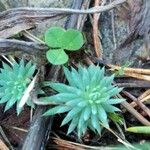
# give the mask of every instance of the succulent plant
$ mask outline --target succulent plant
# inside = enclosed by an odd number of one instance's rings
[[[120,110],[112,104],[117,104],[123,101],[125,99],[113,98],[112,97],[119,93],[122,89],[122,88],[115,87],[112,83],[114,78],[114,75],[109,76],[104,76],[105,69],[103,67],[102,70],[99,66],[91,65],[87,68],[83,67],[79,64],[78,71],[73,68],[72,68],[70,72],[68,69],[64,67],[64,69],[65,75],[69,83],[69,85],[63,84],[64,83],[59,83],[47,82],[48,87],[49,86],[56,91],[60,93],[47,97],[44,98],[43,101],[50,102],[56,105],[53,107],[46,111],[43,115],[46,116],[51,115],[68,112],[61,125],[64,125],[70,122],[70,124],[68,130],[68,134],[72,132],[76,127],[78,132],[78,137],[79,137],[86,132],[87,128],[89,128],[95,132],[100,134],[101,130],[102,124],[106,127],[109,127],[107,115],[107,113],[113,113]]]
[[[5,110],[3,111],[6,111],[12,107],[16,102],[17,104],[17,113],[18,115],[21,111],[21,108],[18,107],[20,101],[23,95],[25,90],[29,84],[34,73],[36,68],[37,67],[30,62],[32,61],[28,62],[25,66],[24,60],[23,62],[23,58],[20,62],[21,63],[13,62],[12,67],[5,63],[3,63],[3,68],[0,69],[0,104],[5,103],[6,103]],[[29,106],[33,106],[33,103],[28,99],[27,103]]]

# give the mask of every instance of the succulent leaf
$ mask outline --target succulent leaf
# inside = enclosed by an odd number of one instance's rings
[[[76,118],[73,118],[70,124],[68,129],[67,134],[70,134],[77,126],[79,118],[78,117],[74,117]]]
[[[65,66],[64,69],[65,75],[70,85],[66,85],[62,83],[52,83],[50,82],[49,86],[58,92],[58,94],[43,98],[43,100],[46,99],[51,102],[59,105],[57,106],[49,109],[44,115],[50,115],[54,114],[63,113],[64,112],[62,111],[54,110],[60,107],[64,108],[65,107],[69,108],[64,111],[65,112],[67,112],[66,116],[62,122],[61,126],[66,124],[70,122],[69,128],[67,134],[71,133],[73,130],[77,129],[78,136],[79,138],[85,133],[88,128],[95,132],[100,134],[101,132],[101,124],[109,128],[107,113],[113,113],[116,111],[121,111],[116,107],[112,105],[120,103],[125,99],[113,98],[112,98],[122,90],[122,88],[119,88],[112,85],[113,79],[114,79],[114,75],[109,76],[111,77],[104,76],[105,69],[103,67],[102,69],[98,66],[91,65],[87,68],[80,65],[79,66],[77,71],[73,68],[72,67],[70,72]]]
[[[61,106],[63,105],[54,107],[46,112],[47,113],[42,114],[45,116],[53,115],[57,113],[63,113],[68,111],[72,108],[70,108],[66,106]]]
[[[10,66],[7,64],[3,62],[3,68],[1,68],[0,75],[0,92],[4,94],[0,94],[0,104],[2,103],[6,103],[5,110],[3,111],[6,111],[12,107],[16,102],[17,104],[17,108],[16,106],[17,112],[18,115],[20,113],[22,109],[21,110],[18,106],[18,104],[24,93],[24,92],[29,84],[31,79],[32,79],[34,73],[36,68],[37,67],[30,62],[29,61],[26,65],[23,59],[21,59],[21,60],[18,64],[15,60],[12,65],[13,66]]]

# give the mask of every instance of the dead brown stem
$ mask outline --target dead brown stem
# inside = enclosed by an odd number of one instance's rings
[[[100,15],[101,14],[94,14],[93,17],[93,39],[95,51],[97,57],[101,59],[102,59],[102,46],[99,38],[99,34],[98,30],[99,32],[98,23]],[[95,7],[100,5],[101,1],[102,0],[95,0],[95,4],[94,5]]]
[[[136,103],[150,118],[150,109],[147,107],[139,100],[131,94],[129,92],[125,91],[123,91],[123,93]]]
[[[139,96],[138,99],[139,101],[143,102],[149,99],[150,99],[150,89],[147,90],[143,93],[141,93],[143,94]],[[136,107],[138,105],[134,102],[130,103],[132,107]]]
[[[132,68],[126,67],[128,68],[124,68],[124,71],[128,73],[132,73],[145,74],[150,75],[150,69],[146,69],[136,68]],[[121,68],[121,66],[114,65],[110,64],[107,65],[113,70],[120,70]]]

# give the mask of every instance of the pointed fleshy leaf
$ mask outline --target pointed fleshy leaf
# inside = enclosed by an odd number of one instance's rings
[[[23,59],[21,59],[21,61],[19,63],[18,76],[19,77],[23,77],[26,71],[25,68],[25,64]]]
[[[25,66],[25,70],[29,71],[28,70],[32,67],[32,61],[29,61]]]
[[[84,87],[88,86],[90,83],[90,77],[88,72],[86,68],[83,68],[82,70],[82,74],[81,75],[82,81],[84,85]]]
[[[77,106],[82,107],[86,107],[88,104],[88,102],[82,99],[82,101],[80,101],[77,105]]]
[[[76,87],[80,89],[83,89],[82,79],[77,71],[73,68],[72,69],[71,74],[72,80],[73,80]]]
[[[104,85],[107,87],[109,87],[112,83],[114,79],[114,75],[109,76],[111,77],[107,77]]]
[[[62,126],[66,124],[71,120],[72,120],[74,116],[78,114],[81,110],[83,108],[77,107],[74,108],[69,112],[68,113],[62,122],[61,126]]]
[[[104,109],[100,104],[98,107],[98,117],[101,122],[106,126],[109,127],[107,117],[106,111]]]
[[[6,103],[5,107],[4,112],[11,108],[15,103],[17,100],[18,99],[12,98]]]
[[[112,89],[108,91],[108,93],[110,96],[110,97],[114,96],[119,93],[122,89],[123,88],[113,87]]]
[[[31,78],[35,72],[36,69],[36,65],[32,65],[27,71],[25,75],[26,76],[28,76],[28,78]]]
[[[67,134],[67,135],[70,134],[74,129],[75,131],[76,126],[77,128],[78,120],[79,120],[78,117],[74,117],[71,122],[68,129]]]
[[[44,113],[43,116],[55,115],[55,114],[67,112],[71,109],[70,108],[66,106],[61,105],[59,106],[58,106],[51,108]]]
[[[88,121],[88,126],[96,135],[96,130],[93,126],[91,122],[91,119],[89,123]]]
[[[102,103],[102,107],[104,108],[106,112],[111,112],[120,111],[120,109],[118,109],[118,108],[111,105],[110,104]]]
[[[48,85],[56,91],[62,93],[68,93],[66,92],[70,93],[73,93],[77,95],[81,95],[81,91],[75,87],[69,86],[62,83],[52,83],[52,82]]]
[[[3,62],[2,65],[3,63],[3,67],[5,70],[12,71],[12,68],[10,66]]]
[[[6,94],[0,99],[0,104],[3,103],[4,103],[10,100],[12,96],[12,94],[10,93]]]
[[[94,67],[96,68],[94,72],[93,71],[93,76],[91,73],[91,83],[93,86],[94,88],[96,85],[100,85],[99,84],[102,79],[101,79],[103,75],[103,71],[101,70],[100,72],[100,68],[97,66]]]
[[[97,102],[94,102],[98,104],[108,101],[110,97],[106,94],[106,96],[104,96],[101,98],[95,101]]]
[[[66,102],[73,99],[77,99],[78,97],[78,96],[72,93],[59,93],[59,94],[47,97],[40,98],[42,99],[40,100],[44,102],[48,102],[57,103]]]
[[[69,85],[74,86],[75,86],[74,80],[72,80],[71,72],[70,72],[68,68],[64,67],[63,67],[65,75],[65,76],[67,79],[69,83]]]
[[[105,103],[110,104],[117,104],[122,102],[126,100],[124,99],[117,98],[115,99],[110,99]]]
[[[76,98],[78,99],[73,99],[67,102],[65,105],[69,106],[74,107],[77,105],[79,104],[77,103],[79,103],[83,100],[80,98]]]
[[[91,106],[91,110],[93,115],[96,115],[97,112],[97,108],[95,104],[93,103]]]
[[[86,107],[84,111],[84,120],[86,121],[90,118],[91,112],[91,108],[90,107]]]
[[[81,116],[79,118],[78,125],[78,129],[80,129],[81,127],[81,130],[85,121],[84,120],[84,111],[82,111],[79,116]]]
[[[94,129],[96,129],[99,134],[101,133],[101,130],[99,121],[96,115],[92,115],[91,118],[91,123]]]
[[[82,134],[84,135],[87,130],[87,122],[85,122],[82,126]]]

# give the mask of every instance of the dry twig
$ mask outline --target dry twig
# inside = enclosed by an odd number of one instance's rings
[[[9,149],[1,139],[0,140],[0,150],[9,150]]]
[[[144,105],[141,101],[134,97],[133,95],[126,91],[122,91],[123,93],[136,103],[150,118],[150,109]]]
[[[127,1],[125,0],[116,0],[111,3],[107,5],[103,6],[94,7],[89,9],[83,10],[78,9],[64,8],[32,8],[26,7],[10,9],[1,13],[0,14],[0,19],[4,17],[5,16],[9,15],[11,13],[15,15],[19,14],[18,13],[22,15],[23,14],[26,12],[27,13],[31,14],[33,15],[29,17],[36,17],[34,16],[39,17],[37,16],[42,17],[40,16],[48,17],[50,13],[51,14],[64,14],[62,13],[69,14],[90,14],[99,13],[110,10],[118,6],[119,5],[120,5]]]
[[[99,37],[99,33],[98,22],[100,15],[101,14],[94,14],[93,17],[93,39],[95,51],[97,57],[101,59],[102,59],[102,54],[103,52],[101,43]],[[95,0],[95,7],[100,5],[100,4],[102,0]]]
[[[14,53],[16,51],[20,51],[30,54],[38,56],[42,56],[43,54],[43,57],[48,49],[48,47],[46,45],[33,42],[27,42],[18,40],[6,39],[1,39],[0,37],[0,53]]]
[[[124,70],[124,72],[131,73],[144,74],[150,75],[150,69],[146,69],[136,68],[125,67]],[[121,66],[114,65],[110,64],[106,64],[113,70],[120,70],[121,68]]]

